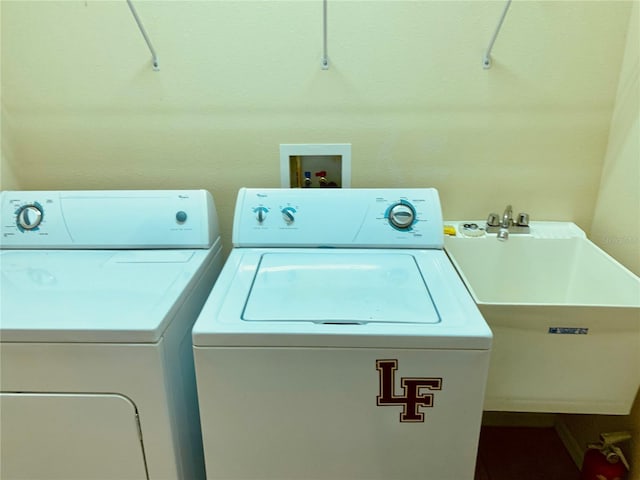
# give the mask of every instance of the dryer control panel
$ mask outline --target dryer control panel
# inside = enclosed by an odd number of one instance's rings
[[[0,248],[41,249],[63,248],[68,249],[86,248],[119,249],[175,248],[209,248],[219,236],[218,219],[211,194],[204,190],[158,190],[120,191],[3,191],[0,198]]]
[[[401,248],[443,248],[443,223],[438,191],[432,188],[414,189],[255,189],[244,188],[238,193],[233,228],[233,246],[238,247],[326,247]]]

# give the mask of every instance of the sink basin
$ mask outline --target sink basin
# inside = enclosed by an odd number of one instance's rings
[[[495,233],[472,237],[461,235],[445,238],[445,249],[493,332],[494,340],[484,410],[615,414],[628,414],[640,384],[640,279],[587,239],[577,226],[560,222],[545,222],[536,232],[536,222],[531,223],[531,234],[511,235],[506,242],[497,241]]]

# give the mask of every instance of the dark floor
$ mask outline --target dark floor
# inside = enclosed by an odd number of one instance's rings
[[[475,480],[579,480],[580,472],[573,461],[553,428],[523,427],[492,427],[484,426],[481,431]]]

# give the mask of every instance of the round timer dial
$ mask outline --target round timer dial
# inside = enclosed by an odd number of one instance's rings
[[[388,222],[395,228],[401,230],[407,230],[412,226],[416,219],[416,213],[414,207],[406,201],[401,201],[394,204],[388,209]]]
[[[40,224],[43,217],[43,213],[42,209],[39,204],[33,204],[25,205],[18,210],[17,215],[17,220],[16,220],[18,227],[24,230],[33,230],[37,228]]]

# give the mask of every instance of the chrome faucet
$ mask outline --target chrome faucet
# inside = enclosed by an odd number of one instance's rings
[[[509,229],[513,223],[513,213],[511,205],[507,205],[504,211],[502,216],[502,220],[500,224],[500,228],[497,234],[497,239],[500,241],[506,241],[509,236]]]
[[[517,234],[530,233],[529,220],[529,215],[525,213],[519,213],[516,220],[514,220],[512,207],[509,203],[506,207],[501,218],[497,213],[490,213],[487,220],[486,229],[487,233],[497,233],[497,239],[501,241],[506,241],[511,233]]]
[[[512,207],[511,205],[507,205],[503,213],[502,217],[502,221],[500,225],[503,228],[507,229],[512,225],[513,221],[513,212]]]

